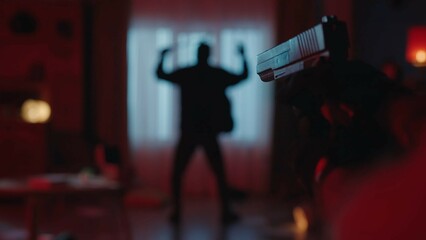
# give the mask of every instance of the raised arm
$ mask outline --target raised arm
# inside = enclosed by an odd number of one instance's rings
[[[243,70],[240,74],[234,75],[230,78],[228,84],[230,85],[234,85],[244,80],[248,77],[248,67],[244,49],[243,45],[241,45],[238,47],[238,51],[241,56],[243,65]]]
[[[241,76],[242,80],[246,79],[248,76],[248,67],[246,58],[245,53],[245,51],[243,45],[240,45],[238,50],[241,56],[243,63],[243,71],[240,76]]]
[[[158,78],[161,79],[166,80],[171,82],[176,83],[178,82],[178,78],[174,75],[177,75],[173,73],[168,73],[164,72],[164,66],[163,68],[165,55],[171,50],[168,48],[163,50],[162,50],[160,54],[160,60],[157,67],[156,72]]]

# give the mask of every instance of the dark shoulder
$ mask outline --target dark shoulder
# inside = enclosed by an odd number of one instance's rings
[[[182,67],[184,68],[175,69],[177,70],[173,71],[173,75],[176,77],[181,78],[187,78],[187,77],[192,75],[194,72],[194,67]]]
[[[176,69],[174,72],[177,73],[185,73],[192,72],[194,71],[194,67],[192,66],[188,67],[185,67]]]
[[[216,66],[212,66],[211,68],[211,72],[218,75],[231,75],[231,73],[223,68]]]

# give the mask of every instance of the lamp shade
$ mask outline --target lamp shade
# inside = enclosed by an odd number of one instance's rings
[[[425,67],[426,65],[426,26],[415,26],[417,27],[413,27],[409,28],[408,33],[406,53],[406,57],[407,61],[415,66],[420,67]]]

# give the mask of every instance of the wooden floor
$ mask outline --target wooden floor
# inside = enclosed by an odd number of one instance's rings
[[[219,221],[218,204],[215,199],[202,198],[185,200],[182,223],[179,228],[173,227],[168,221],[169,207],[126,207],[133,240],[266,240],[289,239],[303,239],[299,237],[295,238],[293,233],[289,230],[288,225],[292,223],[291,210],[281,203],[267,198],[257,197],[236,205],[235,208],[241,217],[241,221],[224,228]],[[39,218],[39,224],[40,234],[49,239],[50,234],[56,235],[66,232],[72,233],[76,240],[118,240],[123,239],[123,229],[118,221],[117,212],[113,210],[114,205],[106,201],[89,203],[79,200],[68,200],[60,202],[47,201],[41,205],[41,214]],[[25,228],[25,209],[22,201],[0,201],[0,240],[24,240],[26,235]],[[315,239],[313,236],[308,239]]]

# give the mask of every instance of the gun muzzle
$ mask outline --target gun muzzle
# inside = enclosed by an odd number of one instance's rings
[[[308,68],[314,67],[320,59],[327,59],[333,61],[342,61],[347,60],[349,44],[347,29],[345,23],[332,16],[323,16],[321,23],[274,47],[262,53],[257,56],[257,74],[260,76],[261,80],[266,82],[285,77]]]

